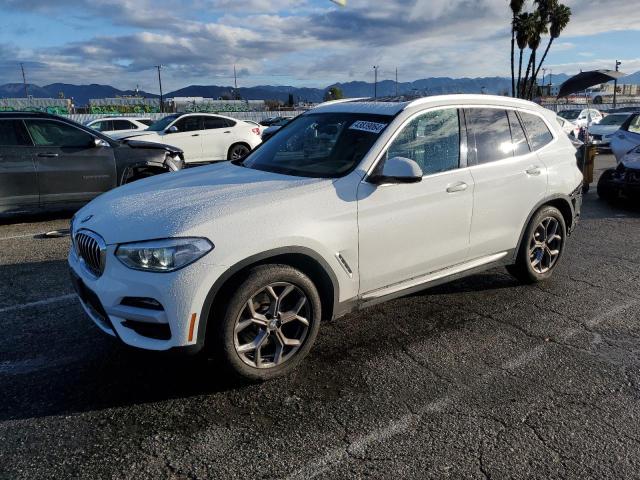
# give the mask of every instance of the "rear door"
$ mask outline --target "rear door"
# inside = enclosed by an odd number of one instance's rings
[[[235,140],[233,129],[235,122],[231,126],[231,122],[224,118],[213,116],[203,116],[204,125],[203,136],[203,159],[210,161],[226,160],[229,148]]]
[[[611,142],[611,149],[619,162],[627,153],[640,144],[640,114],[635,114],[632,118],[628,119],[623,125],[613,136]]]
[[[38,207],[39,200],[37,176],[33,155],[33,146],[22,120],[14,119],[0,120],[0,213],[21,211],[34,209]]]
[[[46,207],[68,206],[85,203],[100,194],[115,187],[117,183],[114,155],[111,147],[96,147],[93,135],[72,125],[54,119],[29,119],[24,121],[34,145],[34,159],[36,167],[41,204]]]
[[[509,251],[517,246],[522,228],[532,209],[547,193],[547,169],[537,154],[530,149],[522,126],[515,111],[498,108],[468,108],[465,112],[468,135],[470,171],[475,183],[473,215],[470,243],[470,259],[478,258]]]
[[[202,140],[202,116],[192,115],[182,117],[172,124],[179,130],[172,133],[168,132],[163,135],[162,142],[179,148],[184,151],[185,161],[188,163],[203,161]]]

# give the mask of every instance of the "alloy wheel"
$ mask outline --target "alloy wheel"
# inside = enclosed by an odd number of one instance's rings
[[[551,217],[545,217],[534,230],[529,245],[529,258],[531,266],[536,273],[541,274],[549,272],[555,265],[560,255],[563,244],[562,232],[558,219]]]
[[[246,147],[242,145],[237,145],[231,152],[231,160],[240,160],[244,158],[249,153],[249,149]]]
[[[249,298],[237,318],[234,327],[234,345],[237,353],[244,363],[256,368],[272,368],[282,364],[292,358],[301,348],[308,334],[312,313],[310,302],[304,292],[296,286],[287,282],[276,282],[265,286]]]

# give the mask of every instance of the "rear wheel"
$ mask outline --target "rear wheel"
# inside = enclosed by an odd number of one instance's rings
[[[320,297],[314,284],[308,277],[298,270],[286,265],[260,265],[249,270],[244,280],[226,291],[231,293],[228,303],[217,310],[218,314],[212,319],[215,324],[209,346],[225,367],[235,376],[254,381],[261,381],[284,375],[294,369],[309,352],[318,332],[321,315]]]
[[[556,207],[547,206],[540,209],[532,218],[525,232],[515,265],[508,266],[507,270],[520,281],[524,283],[534,283],[548,279],[556,268],[563,253],[566,236],[566,226],[563,215]]]
[[[241,160],[245,157],[250,153],[250,149],[247,145],[243,144],[236,144],[231,146],[228,152],[228,160]]]

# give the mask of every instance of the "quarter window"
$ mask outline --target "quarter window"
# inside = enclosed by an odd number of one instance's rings
[[[428,112],[415,118],[406,125],[390,146],[387,152],[387,158],[404,157],[416,161],[425,175],[442,172],[458,168],[460,159],[460,136],[459,117],[457,109],[447,109]]]
[[[71,148],[78,148],[89,147],[93,142],[94,137],[87,132],[61,122],[48,120],[26,120],[25,122],[28,130],[36,146],[51,146]]]
[[[513,157],[514,151],[514,147],[512,141],[509,119],[505,110],[497,109],[470,109],[465,111],[468,134],[468,145],[471,156],[470,160],[473,164],[475,153],[475,165],[488,163]]]
[[[520,112],[520,116],[528,135],[530,144],[534,151],[536,151],[542,148],[548,144],[553,140],[553,136],[546,124],[540,117],[524,112]]]
[[[99,132],[109,131],[113,130],[111,123],[113,123],[110,121],[102,121],[95,123],[90,127]]]
[[[113,123],[113,130],[125,130],[134,129],[137,127],[130,122],[126,120],[114,120]]]
[[[0,123],[0,147],[31,146],[31,142],[21,120],[2,120]]]
[[[225,119],[218,117],[204,117],[204,129],[208,130],[209,129],[214,129],[227,128],[228,125]]]

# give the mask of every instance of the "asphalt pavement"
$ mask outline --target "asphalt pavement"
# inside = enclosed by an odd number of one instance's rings
[[[615,479],[640,478],[640,209],[608,205],[598,199],[594,188],[585,197],[581,222],[553,279],[537,286],[521,286],[500,268],[372,308],[322,325],[316,346],[302,366],[290,376],[263,384],[242,385],[220,376],[215,366],[196,359],[129,350],[104,335],[86,318],[72,292],[65,263],[70,239],[41,237],[44,232],[68,227],[69,215],[27,218],[0,225],[0,479],[88,478],[260,479],[355,478],[528,478]],[[598,170],[613,163],[609,155],[596,160]]]

